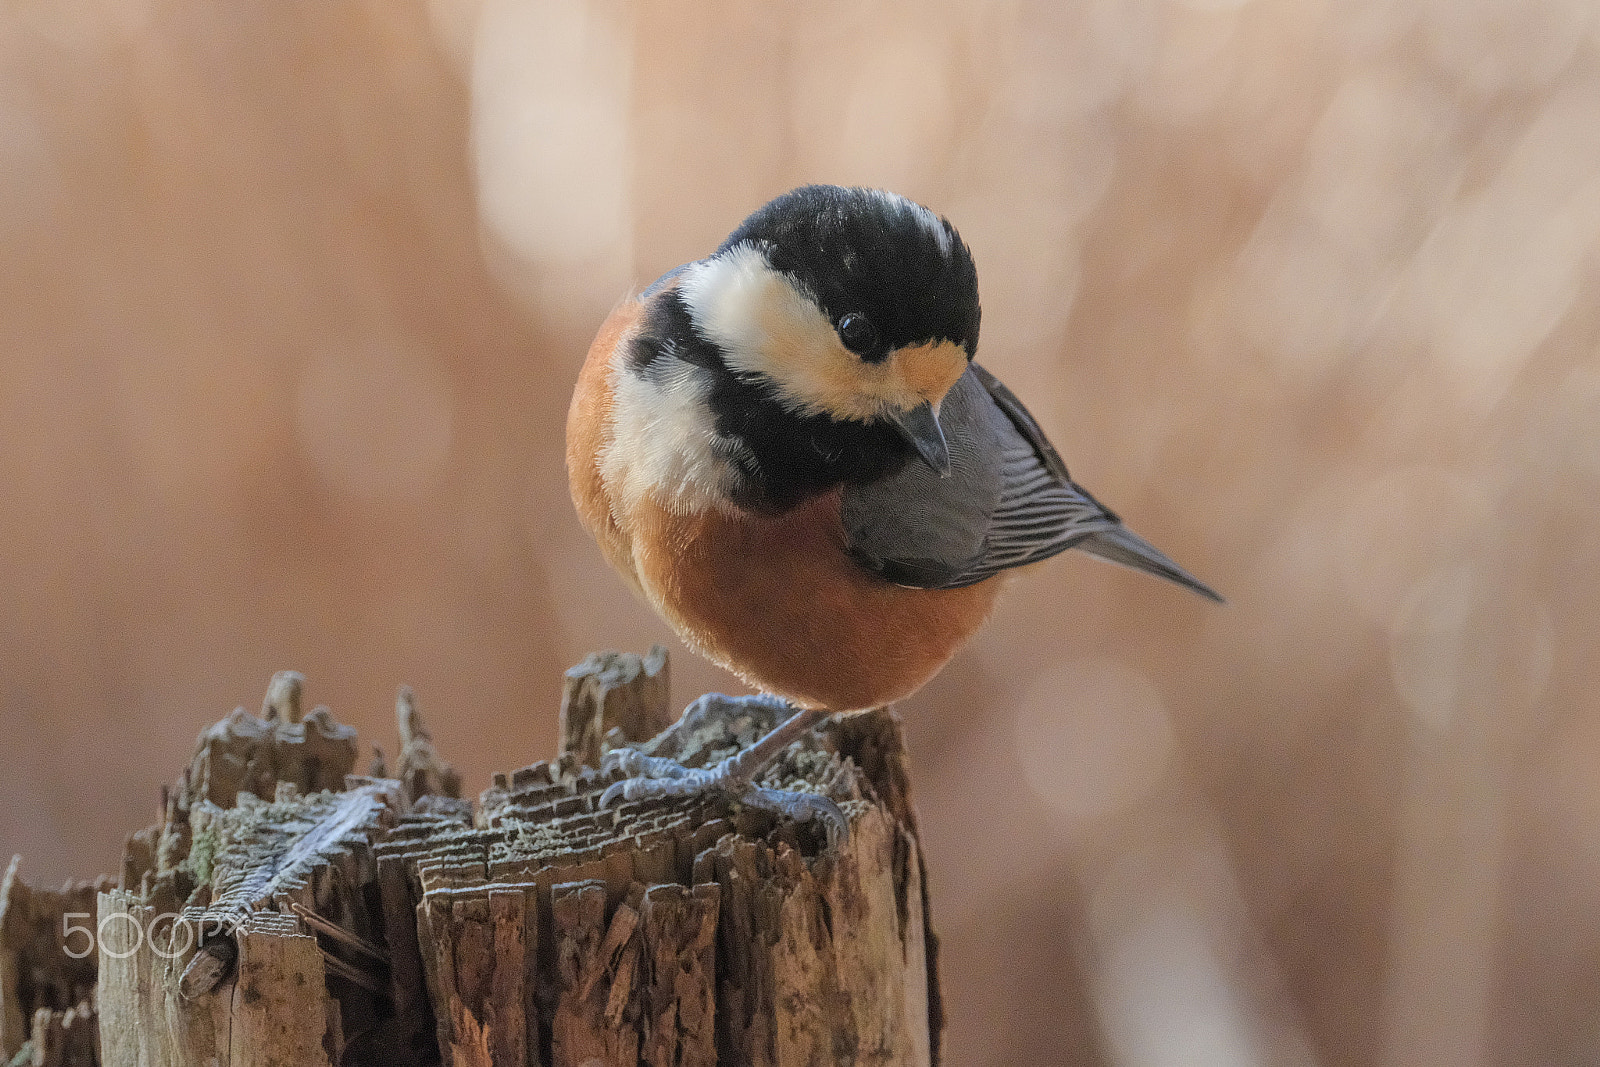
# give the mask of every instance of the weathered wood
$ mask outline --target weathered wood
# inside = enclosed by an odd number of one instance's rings
[[[829,725],[789,751],[768,774],[772,784],[828,792],[851,818],[852,838],[838,853],[828,851],[819,831],[711,800],[657,801],[597,812],[593,801],[612,779],[568,757],[503,776],[482,796],[474,833],[455,835],[432,855],[405,844],[418,873],[419,913],[437,917],[442,944],[483,943],[462,901],[514,886],[535,886],[553,944],[538,961],[539,1006],[551,1065],[586,1063],[933,1064],[936,985],[926,941],[926,902],[897,719],[886,711]],[[719,759],[770,730],[777,710],[707,699],[692,706],[681,721],[640,748],[697,766]],[[484,1014],[458,979],[438,992],[466,999],[466,1017],[481,1020]]]
[[[237,969],[220,995],[185,999],[177,986],[185,964],[184,946],[200,934],[198,928],[181,920],[170,925],[128,891],[112,890],[99,896],[102,1062],[130,1067],[169,1067],[216,1064],[231,1067],[329,1067],[339,1044],[336,1026],[331,1037],[329,1022],[338,1010],[329,997],[317,939],[300,931],[294,918],[269,912],[254,914],[231,935],[237,947]]]
[[[637,911],[625,903],[615,909],[608,924],[606,916],[606,888],[603,882],[586,881],[557,884],[552,891],[552,925],[555,942],[557,1001],[552,1020],[551,1061],[553,1067],[632,1067],[638,1063],[639,1031],[632,1023],[633,980],[637,964]]]
[[[189,773],[194,797],[222,807],[231,807],[239,792],[249,792],[259,797],[273,797],[278,782],[292,782],[302,794],[341,788],[345,777],[354,769],[356,754],[356,731],[336,722],[327,708],[319,707],[301,719],[299,712],[300,693],[298,675],[285,671],[274,677],[260,717],[249,714],[242,706],[200,735]]]
[[[652,886],[643,897],[643,942],[652,948],[642,1001],[647,1035],[640,1059],[651,1067],[709,1067],[716,1064],[714,955],[721,886],[713,882],[697,884],[691,889],[675,884]]]
[[[99,1063],[99,1024],[92,998],[63,1011],[42,1007],[35,1011],[28,1047],[29,1055],[23,1062],[29,1067],[73,1067]]]
[[[280,671],[273,675],[264,696],[260,718],[266,721],[276,720],[291,724],[302,721],[302,701],[304,678],[298,671]]]
[[[260,718],[239,710],[201,736],[193,763],[164,794],[159,823],[130,836],[120,876],[49,899],[9,876],[0,890],[0,1038],[62,1067],[265,1067],[278,1064],[486,1067],[709,1067],[713,1065],[934,1065],[938,1058],[939,1001],[923,868],[898,721],[886,710],[827,724],[796,744],[767,772],[767,784],[831,795],[850,819],[849,842],[831,850],[821,830],[707,797],[628,803],[600,811],[597,798],[614,779],[567,750],[556,759],[497,776],[475,805],[455,797],[460,780],[437,752],[407,689],[397,702],[400,778],[344,777],[330,786],[327,769],[353,764],[356,738],[323,708],[299,718],[301,679],[276,675]],[[567,696],[579,745],[623,745],[703,766],[748,745],[773,726],[780,709],[706,697],[648,741],[628,734],[665,708],[665,659],[604,657],[586,660]],[[22,1002],[17,975],[60,949],[44,928],[72,904],[87,910],[96,892],[97,952],[40,998]],[[88,998],[98,963],[99,1057],[85,1040],[95,1021]]]
[[[352,850],[367,850],[391,820],[398,803],[398,782],[357,782],[346,792],[299,797],[290,783],[280,783],[274,804],[240,792],[235,809],[221,809],[205,803],[196,812],[195,832],[210,904],[202,908],[185,908],[184,918],[200,932],[200,944],[183,973],[181,993],[188,999],[208,994],[226,977],[238,954],[231,940],[242,924],[264,910],[275,908],[340,931],[338,922],[316,919],[325,910],[352,919],[365,912],[364,902],[352,898],[347,879],[313,885],[316,876],[349,858]],[[362,961],[347,960],[330,952],[329,968],[345,980],[364,987],[371,984],[362,977]],[[348,945],[365,943],[358,932],[336,939]]]
[[[605,752],[621,743],[646,741],[668,727],[673,718],[670,706],[670,663],[666,649],[658,644],[642,657],[634,653],[596,652],[566,672],[560,715],[558,756],[570,755],[585,765],[598,767]]]
[[[231,997],[226,1063],[233,1067],[324,1067],[339,1062],[343,1047],[337,1006],[329,1001],[322,957],[316,937],[298,932],[291,919],[278,928],[269,927],[264,920],[254,920],[237,930],[239,946],[236,984]]]
[[[259,719],[240,709],[200,736],[194,761],[166,796],[162,823],[130,837],[119,889],[100,894],[98,911],[101,1027],[106,1063],[251,1065],[354,1062],[416,1063],[404,1055],[404,1028],[390,1010],[389,967],[374,846],[405,807],[399,782],[348,777],[355,753],[355,735],[322,708],[300,716],[301,679],[287,671],[274,677]]]
[[[86,1034],[95,1027],[92,996],[96,979],[94,952],[94,903],[96,892],[111,887],[110,879],[70,882],[59,890],[31,886],[20,877],[20,857],[13,857],[0,884],[0,1063],[9,1063],[27,1046],[30,1057],[22,1062],[60,1064],[64,1067],[88,1067],[98,1061],[97,1042]]]
[[[396,716],[401,745],[397,776],[403,785],[408,801],[414,802],[424,796],[459,798],[461,794],[461,777],[454,767],[440,756],[417,708],[414,694],[409,686],[401,686],[396,699]]]
[[[394,1043],[396,1050],[394,1062],[398,1067],[414,1067],[437,1059],[434,1014],[427,995],[419,946],[416,913],[406,881],[407,873],[401,860],[394,856],[378,859],[378,883],[384,944],[388,951],[390,975],[389,994],[395,1025]]]
[[[105,933],[99,957],[101,1043],[103,1063],[125,1067],[227,1063],[228,998],[207,998],[192,1002],[183,1000],[177,985],[199,931],[180,922],[157,923],[157,909],[142,902],[139,892],[116,888],[98,895],[97,927]]]
[[[492,926],[492,952],[495,963],[486,1000],[484,1021],[490,1033],[490,1044],[493,1062],[501,1067],[524,1067],[528,1064],[527,999],[528,922],[529,914],[527,895],[523,889],[492,890],[489,894],[489,909]]]

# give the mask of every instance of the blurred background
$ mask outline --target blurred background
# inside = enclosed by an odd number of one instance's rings
[[[392,695],[406,681],[469,786],[553,752],[560,672],[594,648],[644,649],[670,635],[607,569],[571,514],[561,446],[568,395],[590,336],[621,294],[708,250],[761,201],[807,180],[885,185],[947,214],[975,250],[985,308],[981,358],[1028,401],[1085,485],[1232,601],[1224,610],[1164,585],[1070,554],[1033,570],[964,655],[905,707],[940,934],[951,1065],[1571,1065],[1600,1063],[1600,254],[1600,11],[1586,0],[1096,0],[911,4],[479,0],[14,0],[0,7],[0,847],[36,882],[109,871],[204,727],[239,703],[255,708],[274,669],[305,671],[309,697],[393,752]],[[672,643],[677,700],[738,684]]]

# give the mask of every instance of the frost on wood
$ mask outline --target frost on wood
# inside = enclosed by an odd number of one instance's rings
[[[773,709],[702,697],[674,725],[645,739],[668,715],[665,654],[596,655],[568,674],[559,758],[498,776],[475,804],[459,799],[460,777],[438,753],[408,689],[396,703],[401,749],[396,778],[352,776],[356,737],[323,709],[301,716],[299,675],[276,675],[260,716],[239,710],[201,735],[193,761],[164,796],[160,822],[130,837],[119,878],[49,896],[8,875],[0,896],[0,1037],[9,1058],[29,1040],[53,1057],[23,1062],[148,1065],[376,1064],[415,1067],[772,1064],[935,1064],[941,1020],[923,870],[898,720],[886,710],[832,722],[790,749],[767,774],[765,784],[830,794],[851,819],[849,843],[831,852],[817,829],[711,799],[651,800],[598,811],[597,798],[615,778],[587,764],[622,743],[697,766],[722,758],[775,726]],[[98,926],[98,1030],[92,1005],[96,955],[64,969],[47,926],[75,907]],[[56,967],[51,982],[16,979]]]

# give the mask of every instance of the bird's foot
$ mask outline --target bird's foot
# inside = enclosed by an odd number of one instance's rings
[[[610,784],[598,802],[602,810],[617,802],[719,794],[740,805],[772,812],[798,822],[821,821],[831,849],[848,841],[848,821],[842,809],[830,798],[816,793],[768,788],[755,784],[754,779],[774,757],[824,716],[821,712],[800,711],[790,717],[754,745],[707,768],[687,768],[671,759],[647,756],[627,747],[607,753],[601,770],[619,771],[628,777]]]

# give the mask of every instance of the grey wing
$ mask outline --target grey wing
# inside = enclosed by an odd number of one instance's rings
[[[945,480],[919,462],[892,478],[845,491],[842,510],[849,548],[863,565],[897,584],[928,588],[954,588],[974,584],[1005,570],[1043,560],[1071,548],[1166,578],[1216,600],[1220,597],[1124,525],[1117,516],[1072,481],[1063,462],[1023,404],[983,367],[972,363],[947,396],[939,414],[952,453],[952,476]]]
[[[970,369],[959,378],[942,402],[939,418],[951,457],[951,475],[945,479],[923,462],[913,462],[895,475],[863,486],[847,486],[840,505],[849,550],[864,567],[898,584],[928,588],[957,586],[964,572],[983,557],[991,523],[1001,501],[1005,422]]]

